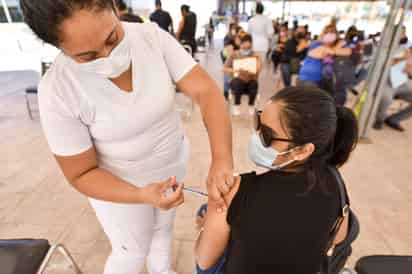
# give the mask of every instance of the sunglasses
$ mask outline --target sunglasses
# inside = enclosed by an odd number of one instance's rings
[[[274,137],[274,131],[269,127],[265,125],[261,122],[261,119],[262,111],[257,111],[255,112],[254,125],[256,131],[257,131],[262,143],[265,147],[270,147],[271,145],[274,141],[283,142],[293,143],[293,141],[289,139],[282,138],[278,138]]]

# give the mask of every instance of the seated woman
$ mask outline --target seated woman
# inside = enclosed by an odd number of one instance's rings
[[[234,189],[225,197],[229,209],[221,211],[210,199],[201,233],[196,243],[195,252],[198,273],[249,274],[253,273],[266,274],[314,274],[318,273],[326,252],[330,232],[340,212],[340,202],[337,181],[328,167],[340,167],[347,161],[357,142],[357,122],[352,112],[344,107],[336,107],[332,97],[320,89],[311,87],[283,89],[268,102],[262,112],[256,115],[256,130],[251,137],[249,147],[249,157],[257,166],[265,168],[267,172],[259,175],[255,172],[244,174],[237,178]],[[335,244],[341,243],[346,237],[348,226],[347,217],[334,240]]]
[[[334,25],[329,25],[324,30],[320,38],[320,41],[313,42],[309,47],[307,56],[304,60],[298,76],[297,86],[313,86],[322,88],[333,94],[333,89],[325,78],[325,74],[324,66],[333,63],[332,57],[337,56],[350,56],[353,50],[344,47],[346,43],[344,40],[339,40],[339,35]],[[331,71],[325,72],[331,74]]]
[[[239,36],[243,31],[241,27],[236,24],[232,23],[230,25],[228,34],[224,37],[224,48],[221,52],[221,58],[224,65],[226,61],[235,51],[239,50],[240,46],[240,41]],[[231,75],[225,74],[224,75],[224,95],[226,100],[228,100],[230,87],[231,77]]]
[[[254,113],[254,105],[258,90],[258,77],[262,67],[260,57],[252,51],[252,36],[248,34],[240,35],[240,50],[235,52],[227,59],[224,68],[225,75],[226,74],[234,76],[231,82],[231,86],[232,92],[235,98],[235,105],[233,108],[233,115],[239,115],[240,113],[241,96],[246,93],[249,97],[249,104],[250,108],[249,111],[252,116]],[[243,70],[236,71],[234,68],[234,63],[239,59],[243,59],[245,58],[256,58],[256,67],[254,72]]]

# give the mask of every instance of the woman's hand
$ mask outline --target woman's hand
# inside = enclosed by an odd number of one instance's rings
[[[177,207],[182,204],[183,204],[184,200],[183,188],[183,184],[176,184],[176,179],[177,178],[173,177],[162,183],[154,183],[146,186],[142,188],[143,196],[145,200],[144,203],[148,204],[160,209],[167,210]],[[169,193],[168,190],[172,190]],[[176,189],[173,191],[174,187]]]
[[[219,209],[226,208],[225,200],[223,199],[224,195],[228,194],[234,185],[233,167],[230,161],[219,161],[217,162],[212,162],[212,165],[210,169],[207,184],[209,198],[217,204]]]

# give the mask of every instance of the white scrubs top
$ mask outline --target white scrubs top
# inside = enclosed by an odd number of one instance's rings
[[[269,49],[269,40],[272,38],[274,31],[272,22],[267,16],[258,14],[249,20],[248,27],[248,32],[252,35],[253,41],[253,51],[258,52],[262,52],[266,53]]]
[[[98,155],[99,166],[134,185],[141,186],[156,182],[161,182],[175,175],[180,181],[185,174],[189,151],[188,143],[185,139],[180,117],[175,108],[175,89],[174,84],[184,77],[196,64],[192,58],[173,37],[153,24],[122,23],[130,39],[132,54],[133,91],[129,93],[121,90],[110,81],[96,74],[79,71],[68,56],[60,54],[41,81],[39,88],[39,105],[42,126],[52,152],[60,156],[76,155],[88,150],[94,145]]]

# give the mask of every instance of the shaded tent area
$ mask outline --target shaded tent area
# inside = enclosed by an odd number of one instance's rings
[[[361,93],[355,110],[359,119],[360,133],[360,138],[367,138],[370,130],[375,120],[378,107],[384,91],[385,82],[387,81],[392,63],[391,60],[398,48],[401,32],[408,10],[412,9],[412,0],[388,0],[380,2],[386,2],[390,7],[388,15],[386,19],[385,25],[381,33],[380,41],[374,55],[375,56],[370,67],[366,84]],[[347,1],[311,0],[283,0],[283,3],[290,2],[377,2],[372,0],[362,1],[351,0]],[[239,0],[234,1],[239,3]]]

